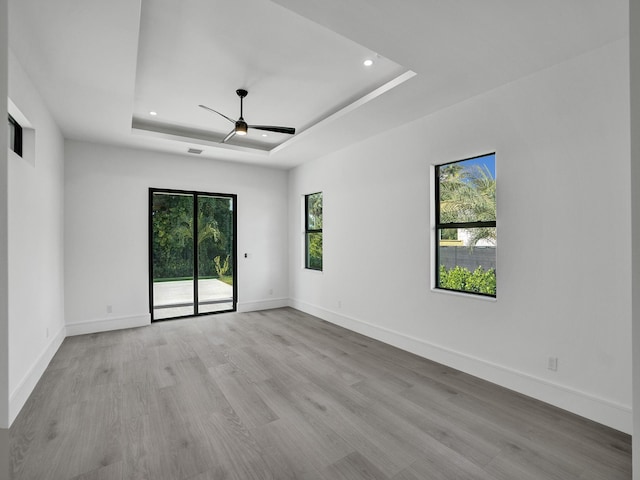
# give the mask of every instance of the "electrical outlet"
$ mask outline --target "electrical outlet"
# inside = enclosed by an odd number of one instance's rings
[[[49,328],[46,328],[46,338],[49,338]]]
[[[106,308],[106,312],[108,313],[112,313],[112,305],[107,305]]]
[[[269,295],[273,295],[273,289],[269,289]]]
[[[558,358],[556,357],[548,357],[548,363],[547,368],[552,371],[557,371],[558,369]]]
[[[337,305],[338,308],[342,308],[342,304],[341,300],[338,300]]]

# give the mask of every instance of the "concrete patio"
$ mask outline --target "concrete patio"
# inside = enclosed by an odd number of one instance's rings
[[[154,319],[169,318],[193,314],[194,293],[192,280],[178,280],[180,281],[154,282],[153,287],[154,309]],[[233,309],[233,287],[217,279],[200,279],[198,283],[198,288],[199,313],[206,313]]]

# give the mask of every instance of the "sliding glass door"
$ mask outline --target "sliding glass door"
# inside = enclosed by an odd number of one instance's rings
[[[150,218],[149,225],[150,247],[150,308],[153,320],[190,316],[235,310],[237,301],[236,272],[236,195],[185,191],[150,189]]]
[[[235,257],[234,198],[204,194],[198,194],[197,199],[198,218],[197,269],[198,285],[197,292],[198,313],[206,313],[235,310],[234,282],[235,276]]]

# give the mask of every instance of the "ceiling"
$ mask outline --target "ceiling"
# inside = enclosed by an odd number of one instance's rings
[[[224,0],[9,0],[9,45],[43,97],[66,138],[77,139],[183,154],[190,148],[202,150],[201,157],[289,168],[326,154],[625,37],[628,30],[628,0],[482,0],[404,0],[398,3],[387,0],[243,0],[231,2]],[[238,87],[250,91],[244,102],[244,118],[250,124],[296,127],[295,136],[254,130],[225,144],[220,143],[233,126],[226,118],[198,107],[201,103],[235,120],[239,115]],[[367,57],[375,62],[367,68],[362,64]]]

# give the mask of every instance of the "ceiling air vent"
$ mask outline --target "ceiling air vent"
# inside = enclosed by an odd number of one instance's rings
[[[203,150],[194,148],[189,148],[188,151],[188,153],[195,154],[200,154],[204,151]]]

